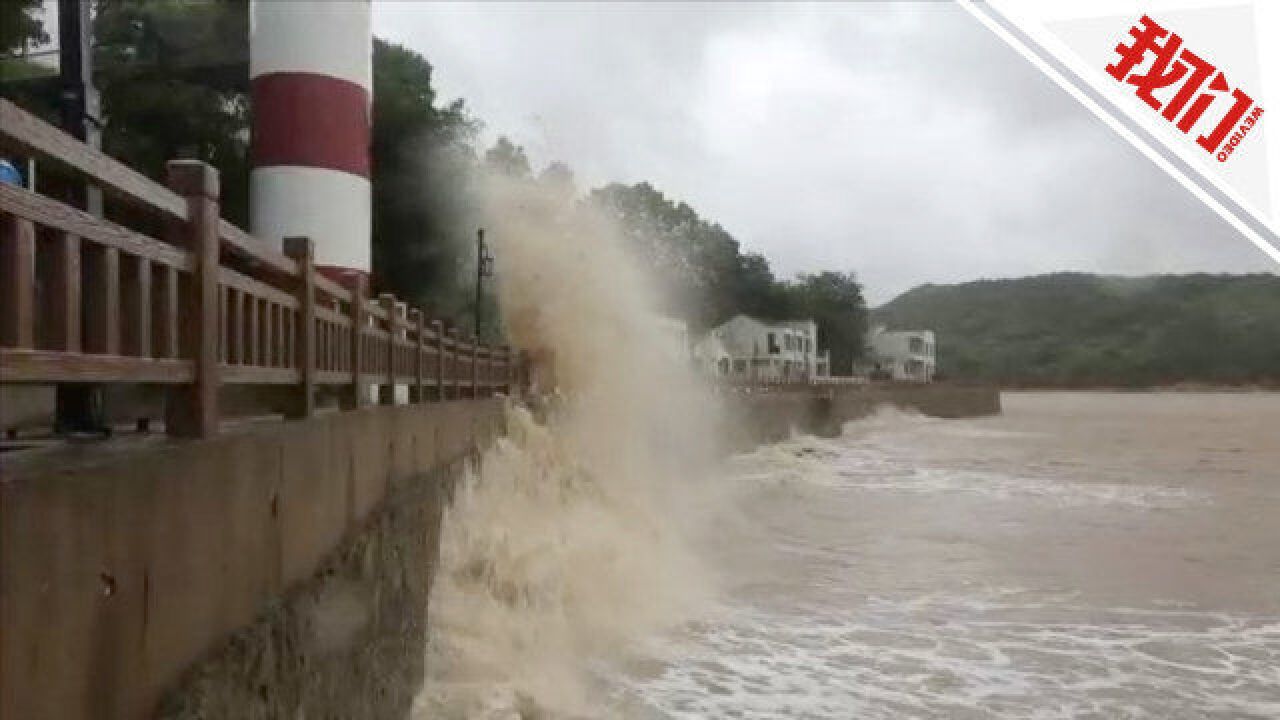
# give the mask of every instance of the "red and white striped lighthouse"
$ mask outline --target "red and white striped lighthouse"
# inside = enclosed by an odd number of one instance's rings
[[[331,275],[368,274],[371,267],[371,218],[370,153],[372,87],[371,0],[254,0],[251,7],[250,73],[253,114],[250,224],[254,235],[278,244],[287,236],[309,236],[315,243],[316,263]]]

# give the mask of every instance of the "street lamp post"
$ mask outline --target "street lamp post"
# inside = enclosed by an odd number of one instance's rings
[[[483,278],[492,277],[494,258],[489,252],[485,240],[485,231],[482,227],[477,230],[477,249],[474,324],[474,332],[476,339],[480,337],[482,325],[483,299]]]
[[[64,130],[93,149],[100,149],[100,138],[98,95],[93,83],[91,4],[89,0],[58,0],[61,117]],[[73,434],[109,435],[110,429],[104,407],[104,394],[101,385],[86,383],[58,383],[55,392],[55,431]],[[103,215],[102,190],[91,182],[68,188],[68,200],[70,204],[98,217]]]

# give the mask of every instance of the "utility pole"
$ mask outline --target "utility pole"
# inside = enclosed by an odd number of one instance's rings
[[[482,325],[483,291],[483,278],[493,276],[493,256],[489,254],[485,239],[485,228],[479,228],[477,232],[477,249],[474,324],[474,334],[476,338],[480,337]]]
[[[100,149],[99,99],[92,80],[92,25],[90,0],[58,0],[61,122],[64,130],[94,149]],[[102,389],[96,385],[81,383],[62,383],[56,387],[55,427],[58,431],[76,433],[107,433],[108,429],[104,418]],[[102,189],[90,183],[69,186],[66,197],[70,204],[98,217],[103,216]]]
[[[93,84],[91,0],[58,0],[60,79],[60,104],[62,125],[64,130],[93,149],[101,149],[101,134],[99,128],[99,96]],[[103,211],[101,189],[94,185],[86,184],[70,190],[74,204],[89,213],[100,217]]]

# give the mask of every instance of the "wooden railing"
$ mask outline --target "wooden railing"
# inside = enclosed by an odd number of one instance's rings
[[[99,186],[111,199],[158,220],[163,240],[91,215],[59,201],[16,186],[0,184],[0,383],[129,383],[170,385],[165,424],[171,435],[206,436],[216,433],[220,420],[218,397],[221,386],[256,384],[289,388],[288,416],[305,417],[315,413],[318,388],[335,388],[345,408],[367,403],[371,386],[379,387],[379,402],[394,403],[396,386],[407,387],[409,402],[478,397],[511,390],[517,366],[512,350],[458,337],[456,331],[385,294],[370,299],[363,275],[344,286],[317,272],[310,238],[284,238],[284,255],[219,217],[219,175],[200,161],[176,160],[167,164],[167,186],[162,186],[0,98],[0,148],[49,163],[81,182]]]

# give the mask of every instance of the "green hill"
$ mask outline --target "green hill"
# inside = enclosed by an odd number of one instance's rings
[[[908,291],[871,313],[872,321],[896,329],[923,328],[936,330],[939,371],[952,379],[994,381],[1009,384],[1076,386],[1149,386],[1183,382],[1225,384],[1280,384],[1280,276],[1267,274],[1124,277],[1061,273],[1016,279],[986,280],[956,285],[924,285]]]

